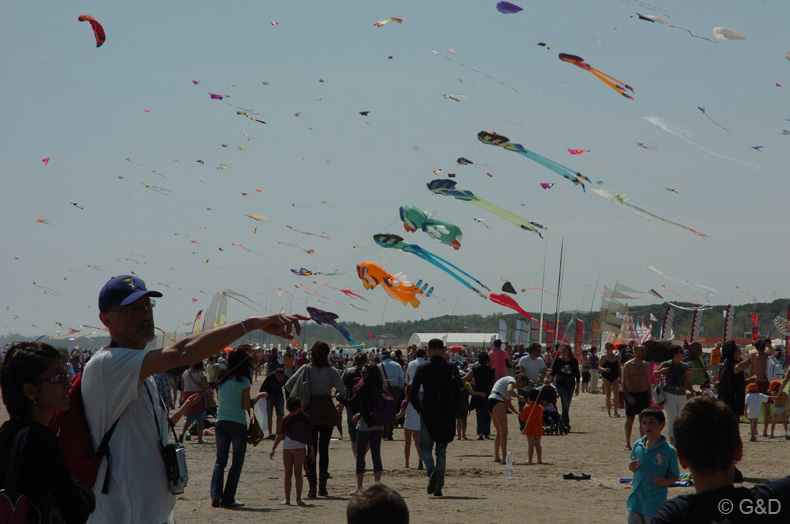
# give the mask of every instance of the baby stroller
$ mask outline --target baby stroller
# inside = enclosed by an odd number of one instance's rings
[[[544,435],[567,435],[570,429],[562,424],[560,413],[556,410],[556,406],[558,398],[557,390],[553,385],[547,384],[541,387],[540,394],[540,398],[546,401],[542,419]],[[549,408],[550,404],[553,409]]]

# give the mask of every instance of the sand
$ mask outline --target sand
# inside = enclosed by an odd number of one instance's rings
[[[448,445],[446,479],[442,499],[426,494],[427,476],[416,468],[417,458],[413,449],[410,470],[404,467],[403,430],[395,430],[395,440],[382,442],[383,482],[401,493],[408,505],[413,523],[439,523],[456,524],[463,521],[483,524],[572,522],[603,523],[625,522],[625,507],[630,487],[619,483],[619,477],[630,477],[623,427],[625,418],[607,418],[603,395],[582,394],[574,398],[571,408],[572,431],[569,435],[542,437],[544,465],[527,465],[527,438],[517,433],[517,417],[509,415],[509,448],[516,457],[513,480],[505,479],[505,466],[493,463],[493,441],[476,441],[474,412],[468,419],[470,441],[456,440]],[[177,522],[201,524],[217,523],[232,524],[271,522],[294,524],[309,523],[344,523],[349,491],[357,486],[349,440],[331,440],[329,498],[306,499],[308,507],[280,506],[283,497],[281,449],[273,460],[268,459],[272,441],[264,441],[256,447],[248,447],[237,498],[246,504],[242,509],[232,510],[211,507],[209,490],[215,457],[214,438],[206,437],[206,444],[200,445],[194,440],[186,442],[190,481],[185,493],[178,497],[175,513]],[[781,429],[777,428],[778,439],[748,443],[748,424],[741,424],[741,434],[744,441],[744,459],[739,466],[746,478],[746,486],[787,475],[785,455],[790,449]],[[591,480],[564,480],[561,476],[570,472],[591,474]],[[692,492],[694,488],[670,488],[670,497]],[[0,420],[8,416],[3,409]],[[711,444],[715,445],[712,428]]]

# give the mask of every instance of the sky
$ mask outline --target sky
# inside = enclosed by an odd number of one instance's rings
[[[50,334],[97,324],[97,292],[111,276],[133,273],[164,294],[155,311],[158,328],[183,331],[217,291],[231,289],[247,298],[229,303],[230,320],[270,311],[304,312],[308,305],[337,313],[341,320],[372,324],[453,314],[512,312],[477,295],[424,259],[374,244],[373,234],[395,233],[458,266],[497,293],[508,279],[519,293],[512,297],[527,311],[555,311],[561,245],[566,246],[560,310],[600,308],[600,291],[619,282],[642,291],[653,289],[672,302],[739,304],[790,296],[785,234],[790,137],[778,132],[790,128],[790,42],[786,28],[790,4],[781,2],[515,1],[524,11],[502,15],[493,1],[307,2],[140,2],[127,5],[102,2],[4,2],[0,8],[0,155],[3,159],[3,190],[0,194],[1,333]],[[416,309],[390,299],[381,288],[364,290],[355,267],[366,260],[435,288]],[[429,192],[427,183],[452,173],[458,186],[518,216],[545,226],[542,238],[472,204]],[[463,229],[458,252],[421,232],[405,232],[397,210],[408,203]],[[522,155],[477,141],[479,131],[493,131],[592,180],[584,190]],[[590,73],[557,58],[567,52],[634,89],[628,100]],[[591,191],[625,195],[627,203],[705,234],[707,239],[657,218],[636,215]],[[106,30],[106,43],[97,49],[89,23],[76,20],[83,13],[94,16]],[[713,27],[737,30],[746,40],[715,40]],[[300,268],[339,275],[302,277],[288,271]],[[635,13],[660,18],[677,27],[640,20]],[[637,304],[663,303],[647,293]],[[378,28],[374,22],[400,17]],[[352,290],[366,301],[338,291]],[[567,149],[590,150],[573,156]]]

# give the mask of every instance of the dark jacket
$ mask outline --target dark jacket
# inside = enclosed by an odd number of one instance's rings
[[[443,443],[449,443],[454,439],[456,410],[461,403],[461,397],[464,388],[457,368],[444,360],[441,356],[432,356],[429,361],[418,368],[413,379],[410,391],[409,401],[422,416],[422,420],[434,442]],[[423,391],[422,397],[420,393],[421,386]]]

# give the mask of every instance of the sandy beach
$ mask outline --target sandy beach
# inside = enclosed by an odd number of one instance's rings
[[[516,459],[513,480],[505,479],[505,466],[493,463],[493,441],[476,441],[474,413],[468,418],[469,440],[457,440],[448,445],[446,482],[442,499],[426,494],[427,476],[416,468],[417,460],[412,450],[410,470],[404,467],[403,430],[395,430],[394,442],[382,442],[383,482],[401,493],[408,505],[413,523],[455,523],[463,521],[497,524],[522,522],[541,523],[572,522],[603,523],[626,522],[626,502],[631,486],[618,483],[621,477],[630,477],[623,426],[625,418],[607,418],[603,395],[582,394],[574,398],[571,408],[572,432],[567,436],[543,436],[543,465],[527,465],[527,439],[518,433],[516,416],[509,415],[509,447]],[[330,448],[329,498],[308,499],[308,507],[279,506],[283,497],[281,456],[279,449],[274,462],[268,459],[272,441],[264,441],[255,448],[249,447],[237,496],[246,506],[238,511],[210,508],[209,487],[215,455],[214,439],[207,436],[205,445],[197,445],[194,440],[186,443],[191,479],[185,493],[176,504],[177,522],[238,524],[267,521],[295,524],[321,522],[343,523],[350,492],[356,485],[353,459],[348,440],[333,439]],[[745,451],[740,467],[746,478],[745,486],[784,476],[788,471],[783,455],[790,450],[790,444],[777,427],[778,439],[748,443],[748,424],[740,424]],[[561,477],[569,472],[590,474],[592,479],[583,481],[565,480]],[[694,488],[670,488],[670,497],[690,492]],[[711,428],[711,445],[715,445],[715,428]]]

